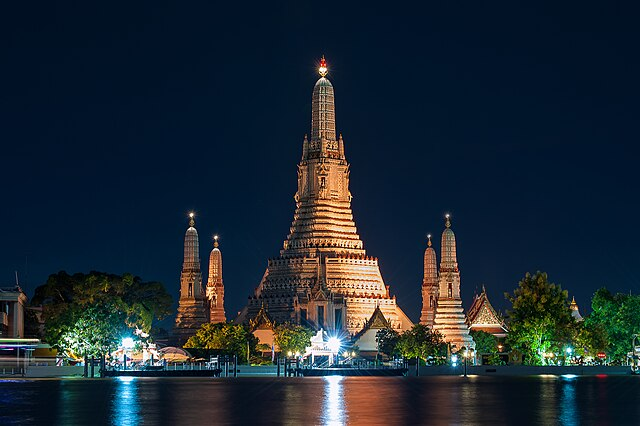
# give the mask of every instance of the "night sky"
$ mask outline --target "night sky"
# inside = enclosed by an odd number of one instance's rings
[[[355,221],[369,255],[379,258],[384,280],[412,320],[417,321],[421,304],[422,258],[428,233],[434,234],[439,255],[444,213],[450,212],[457,239],[464,305],[468,308],[475,291],[484,284],[496,309],[509,308],[502,293],[513,290],[525,272],[545,271],[577,300],[583,313],[588,313],[591,294],[602,285],[619,292],[640,292],[637,265],[640,258],[638,136],[640,109],[639,10],[615,1],[522,6],[508,2],[440,2],[415,8],[387,1],[386,7],[307,2],[220,5],[213,2],[52,3],[26,1],[0,5],[0,139],[1,143],[0,286],[13,285],[15,269],[28,296],[55,271],[130,273],[162,282],[177,299],[187,213],[194,209],[201,243],[202,269],[206,270],[214,232],[221,236],[227,317],[233,318],[261,279],[269,257],[277,256],[293,219],[297,164],[301,156],[303,135],[310,132],[311,98],[319,57],[326,55],[336,95],[337,129],[343,134],[351,178]]]

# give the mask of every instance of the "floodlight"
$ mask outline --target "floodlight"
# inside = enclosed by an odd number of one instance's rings
[[[338,353],[341,345],[341,342],[339,338],[335,337],[330,337],[327,343],[328,348],[334,353]]]

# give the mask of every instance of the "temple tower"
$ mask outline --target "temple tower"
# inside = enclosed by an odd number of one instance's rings
[[[180,293],[178,310],[175,322],[174,333],[180,345],[184,344],[189,337],[195,334],[196,330],[204,323],[207,322],[207,317],[204,302],[204,295],[202,287],[202,276],[200,267],[198,234],[195,225],[194,214],[190,213],[189,227],[185,233],[184,244],[184,258],[180,281]]]
[[[294,196],[296,207],[289,233],[277,258],[269,260],[264,276],[237,320],[246,323],[257,315],[262,306],[276,323],[293,322],[332,332],[345,331],[353,335],[362,329],[378,306],[393,327],[400,330],[409,329],[412,324],[391,295],[381,276],[377,259],[367,256],[362,242],[357,232],[351,208],[351,194],[349,190],[350,166],[346,159],[343,138],[336,133],[335,117],[334,88],[326,77],[328,70],[323,56],[319,69],[320,77],[313,88],[312,101],[311,134],[303,138],[302,157],[297,168],[297,191]]]
[[[446,214],[446,222],[441,241],[441,259],[438,283],[439,291],[436,307],[436,311],[433,328],[441,333],[445,341],[450,344],[454,351],[460,350],[463,346],[467,348],[476,347],[470,335],[463,308],[460,292],[460,274],[457,261],[455,235],[451,228],[450,216]]]
[[[436,255],[435,251],[432,246],[431,235],[428,235],[428,246],[424,254],[424,269],[422,289],[422,308],[420,322],[422,324],[433,328],[438,295],[438,273]]]
[[[206,293],[208,301],[209,311],[210,323],[226,322],[226,317],[224,307],[224,287],[222,277],[222,256],[219,247],[218,237],[217,234],[214,238],[214,247],[210,253],[209,262],[209,271],[206,289]]]

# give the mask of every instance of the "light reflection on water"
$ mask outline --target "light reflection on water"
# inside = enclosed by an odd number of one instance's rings
[[[563,381],[561,379],[562,387],[560,405],[561,409],[560,416],[560,422],[564,425],[578,425],[578,413],[576,399],[576,375],[568,375],[563,377]]]
[[[324,397],[323,424],[328,425],[341,425],[346,423],[347,417],[345,410],[345,404],[343,392],[343,386],[342,382],[345,377],[337,376],[328,376],[323,378],[325,379]]]
[[[291,425],[338,424],[393,425],[416,424],[464,424],[607,425],[636,424],[640,411],[640,377],[631,376],[613,377],[468,377],[449,376],[445,377],[395,378],[373,377],[279,378],[245,378],[229,379],[183,378],[75,379],[29,380],[19,383],[0,381],[0,424],[120,425],[141,424],[278,424]]]
[[[138,389],[138,381],[133,377],[117,377],[116,382],[115,393],[112,401],[113,411],[112,424],[120,426],[133,425],[137,425],[140,421],[140,413]]]

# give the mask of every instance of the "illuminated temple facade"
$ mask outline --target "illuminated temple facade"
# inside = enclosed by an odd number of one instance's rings
[[[320,70],[321,77],[313,88],[311,131],[310,137],[305,136],[302,146],[302,156],[297,169],[297,190],[295,197],[296,207],[292,224],[279,256],[269,260],[263,278],[237,320],[248,324],[264,308],[274,323],[292,322],[335,332],[348,332],[351,336],[360,331],[378,307],[392,328],[401,331],[411,328],[412,323],[396,303],[381,275],[377,259],[367,255],[356,228],[351,208],[352,195],[349,190],[350,168],[345,155],[345,145],[341,135],[337,138],[335,122],[334,88],[326,76],[326,64],[322,59]]]

